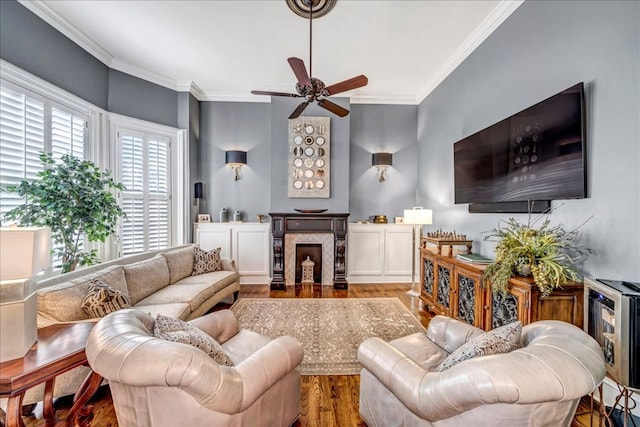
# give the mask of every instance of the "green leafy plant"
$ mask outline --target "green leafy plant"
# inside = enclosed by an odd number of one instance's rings
[[[581,275],[578,269],[578,264],[594,251],[577,244],[578,230],[584,223],[574,230],[568,231],[561,225],[552,226],[549,219],[545,218],[540,227],[534,227],[537,220],[532,223],[530,215],[528,224],[523,224],[512,218],[504,221],[505,225],[492,230],[483,240],[497,241],[495,262],[487,266],[483,273],[483,280],[489,280],[493,291],[504,295],[507,291],[509,279],[516,275],[527,275],[532,274],[534,281],[543,296],[547,296],[555,289],[571,281],[581,280]]]
[[[51,253],[62,260],[62,273],[72,271],[79,265],[90,265],[99,262],[96,250],[84,251],[82,247],[84,236],[90,242],[104,242],[107,237],[116,231],[118,220],[124,215],[112,191],[125,189],[123,185],[115,182],[108,171],[101,171],[92,162],[79,159],[70,155],[63,155],[58,162],[49,154],[41,152],[40,159],[44,167],[38,174],[38,178],[32,182],[25,180],[16,185],[8,186],[3,190],[26,198],[26,203],[3,214],[3,221],[14,220],[25,226],[50,226],[54,249]]]

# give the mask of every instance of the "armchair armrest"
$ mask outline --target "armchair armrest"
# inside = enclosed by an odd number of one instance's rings
[[[270,342],[240,363],[235,368],[242,378],[244,390],[241,410],[244,410],[250,406],[272,386],[292,371],[298,367],[303,358],[303,351],[302,346],[295,338],[288,336],[281,336]]]
[[[425,377],[428,373],[407,356],[381,339],[374,336],[362,342],[358,350],[358,360],[363,366],[368,371],[399,399],[406,407],[416,414],[421,414],[419,391]]]
[[[484,333],[484,331],[466,323],[449,317],[438,315],[433,318],[429,323],[427,333],[429,339],[450,354],[469,340],[480,334]]]
[[[215,339],[222,344],[234,336],[239,332],[239,326],[236,318],[234,314],[231,310],[220,310],[194,319],[189,322]]]

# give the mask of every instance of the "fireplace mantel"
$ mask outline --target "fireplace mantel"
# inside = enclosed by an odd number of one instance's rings
[[[347,245],[346,238],[349,213],[329,213],[309,214],[297,213],[269,213],[271,220],[272,242],[273,278],[270,289],[285,289],[285,277],[284,237],[286,233],[332,233],[334,237],[334,289],[348,289],[348,284],[346,278],[346,265]]]

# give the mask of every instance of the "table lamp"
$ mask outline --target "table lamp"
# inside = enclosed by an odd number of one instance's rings
[[[0,232],[0,362],[19,358],[24,356],[35,342],[37,338],[36,305],[37,300],[35,290],[36,281],[32,278],[49,266],[50,254],[50,229],[46,227],[1,227]]]

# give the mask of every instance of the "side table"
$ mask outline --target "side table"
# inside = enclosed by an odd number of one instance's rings
[[[53,404],[53,390],[56,376],[79,366],[87,365],[85,347],[88,335],[95,323],[88,322],[82,323],[65,324],[49,326],[38,330],[38,340],[24,357],[0,363],[0,397],[7,398],[6,423],[7,427],[24,427],[21,415],[22,401],[26,390],[39,384],[45,383],[45,390],[43,402],[43,412],[47,427],[72,426],[88,426],[93,418],[92,407],[85,405],[102,382],[102,376],[92,371],[75,394],[72,407],[64,421],[57,420]]]

